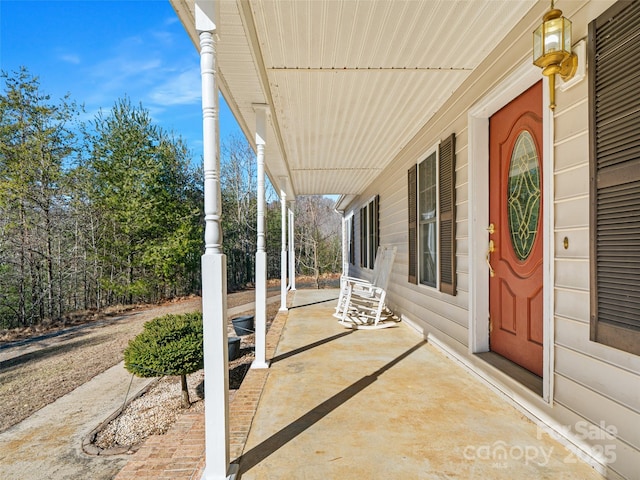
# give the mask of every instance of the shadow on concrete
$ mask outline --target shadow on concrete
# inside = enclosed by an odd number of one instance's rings
[[[301,305],[297,305],[289,307],[287,308],[290,310],[294,309],[307,307],[310,306],[324,303],[328,302],[337,301],[339,297],[334,297],[336,298],[332,298],[324,300],[309,303]]]
[[[283,360],[304,352],[325,344],[351,334],[357,330],[350,330],[339,334],[334,335],[301,347],[295,349],[276,356],[271,359],[270,363],[272,364]]]
[[[379,376],[393,367],[427,343],[426,341],[422,341],[409,349],[371,374],[363,377],[353,384],[339,392],[270,437],[254,447],[239,457],[238,462],[241,475],[257,465],[279,449],[324,418],[340,406],[375,382]]]

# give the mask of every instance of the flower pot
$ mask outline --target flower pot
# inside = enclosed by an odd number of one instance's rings
[[[240,355],[240,343],[241,339],[238,337],[228,337],[228,359],[229,361],[237,359]]]
[[[246,316],[237,317],[232,319],[232,322],[236,335],[242,336],[254,333],[254,315],[248,315]]]

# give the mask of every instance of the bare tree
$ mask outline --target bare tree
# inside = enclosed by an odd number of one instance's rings
[[[295,227],[297,260],[301,273],[313,276],[316,288],[320,288],[320,278],[322,274],[339,272],[341,261],[340,231],[341,227],[340,215],[333,210],[334,202],[330,199],[320,196],[301,196],[296,199],[296,223]]]
[[[247,141],[242,136],[231,136],[224,140],[221,146],[221,182],[223,209],[223,218],[224,246],[228,264],[228,285],[232,290],[242,288],[253,280],[255,266],[254,255],[256,248],[257,199],[256,195],[257,185],[255,155]]]

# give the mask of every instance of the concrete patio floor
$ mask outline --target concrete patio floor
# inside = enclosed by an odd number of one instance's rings
[[[603,477],[573,456],[564,446],[538,431],[535,425],[471,374],[422,339],[420,335],[405,324],[383,330],[355,331],[345,329],[331,316],[338,290],[298,290],[272,361],[240,461],[241,479],[397,479],[402,478],[425,479],[598,479]]]

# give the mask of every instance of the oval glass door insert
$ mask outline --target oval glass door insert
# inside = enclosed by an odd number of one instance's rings
[[[517,137],[510,160],[507,188],[507,197],[508,220],[512,245],[518,259],[522,261],[527,259],[532,250],[537,233],[541,197],[540,180],[540,170],[538,160],[538,156],[533,138],[529,132],[524,130]]]

